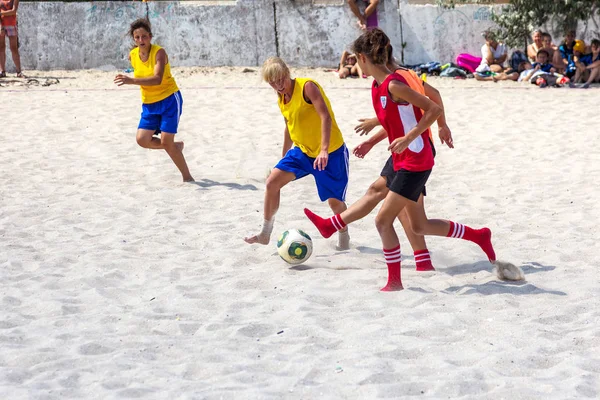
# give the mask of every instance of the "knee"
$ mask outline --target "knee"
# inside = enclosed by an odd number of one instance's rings
[[[425,224],[419,221],[410,221],[410,224],[412,232],[416,235],[424,235],[425,233]]]
[[[376,228],[380,234],[384,232],[385,232],[391,228],[393,228],[393,221],[390,225],[389,221],[383,219],[381,216],[377,215],[375,219],[375,222]]]
[[[18,52],[18,45],[15,43],[11,43],[10,45],[10,49],[12,53],[17,54]]]
[[[148,147],[148,145],[151,139],[145,136],[139,135],[136,136],[136,141],[139,146],[144,148]]]
[[[380,202],[384,200],[387,194],[387,188],[383,188],[379,186],[375,185],[372,184],[369,188],[367,192],[367,196],[378,202]]]
[[[276,179],[275,180],[271,174],[267,179],[265,184],[266,188],[266,191],[270,191],[268,192],[274,191],[278,191],[281,189],[281,185]]]

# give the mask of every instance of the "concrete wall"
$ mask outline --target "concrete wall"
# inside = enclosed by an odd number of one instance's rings
[[[416,5],[403,1],[400,5],[400,11],[402,22],[402,37],[405,44],[404,53],[404,63],[408,65],[421,63],[434,60],[442,62],[455,61],[456,56],[461,53],[481,54],[481,46],[485,43],[480,33],[494,24],[490,21],[492,9],[500,10],[502,6],[465,5],[450,9],[446,9],[432,5]]]
[[[173,64],[179,66],[260,65],[264,59],[277,53],[291,64],[298,66],[333,67],[337,65],[341,53],[361,32],[345,0],[205,0],[201,1],[151,1],[147,3],[127,1],[97,1],[80,3],[44,2],[21,2],[19,10],[19,26],[23,69],[75,69],[88,68],[121,69],[128,66],[127,56],[132,44],[126,33],[130,22],[137,18],[148,17],[152,22],[156,42],[166,48]],[[378,11],[380,27],[390,36],[398,59],[403,54],[405,64],[415,64],[433,60],[445,62],[454,60],[457,54],[467,52],[478,54],[483,41],[480,35],[481,31],[491,26],[489,6],[467,5],[451,10],[432,5],[414,4],[414,0],[381,0]],[[585,36],[588,41],[598,32],[598,22],[591,20]],[[14,71],[11,58],[7,53],[7,70]]]

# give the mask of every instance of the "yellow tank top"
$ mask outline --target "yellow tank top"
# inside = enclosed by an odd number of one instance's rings
[[[165,67],[161,85],[151,86],[140,86],[142,99],[142,103],[147,104],[155,103],[168,97],[179,90],[170,70],[170,64],[168,61]],[[144,63],[140,58],[138,47],[134,48],[130,53],[131,64],[134,70],[134,78],[147,78],[153,76],[156,63],[156,54],[162,47],[152,44],[148,60]]]
[[[308,81],[312,82],[318,87],[327,107],[332,120],[329,147],[328,152],[331,153],[341,147],[344,143],[343,137],[335,119],[329,100],[320,85],[311,79],[305,78],[296,78],[294,84],[294,88],[291,100],[286,104],[284,104],[283,96],[279,96],[278,104],[283,115],[287,122],[288,129],[292,142],[298,147],[308,156],[312,158],[316,158],[320,152],[321,138],[321,119],[313,104],[307,103],[303,96],[304,86]]]

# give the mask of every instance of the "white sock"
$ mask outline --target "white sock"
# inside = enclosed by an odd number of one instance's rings
[[[345,229],[338,232],[338,249],[342,250],[346,250],[350,248],[350,237],[348,228]]]
[[[263,222],[263,226],[259,236],[264,237],[270,238],[270,237],[272,233],[274,222],[274,218],[270,220],[270,221],[265,219]]]

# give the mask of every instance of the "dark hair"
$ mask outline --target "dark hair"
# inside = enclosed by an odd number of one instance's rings
[[[141,28],[145,29],[152,37],[151,25],[149,20],[145,18],[140,18],[131,23],[128,35],[132,37],[135,30]]]
[[[537,55],[543,54],[547,54],[545,55],[549,58],[550,57],[549,52],[543,49],[540,49],[537,53]]]
[[[549,37],[551,40],[552,38],[551,34],[547,32],[543,32],[542,35],[542,37]]]
[[[388,62],[392,60],[393,58],[393,47],[390,43],[387,47],[387,52]]]
[[[364,33],[354,41],[352,48],[354,53],[359,53],[364,55],[375,64],[380,65],[385,65],[388,60],[388,46],[390,45],[390,41],[386,34],[380,29],[377,28]]]
[[[591,46],[599,46],[600,48],[600,40],[598,39],[593,39],[591,42]]]

